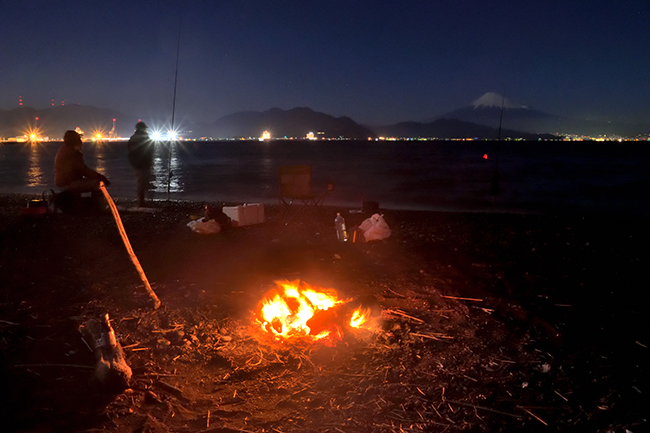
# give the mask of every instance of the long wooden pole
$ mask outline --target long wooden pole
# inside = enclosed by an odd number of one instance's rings
[[[140,264],[139,261],[132,248],[115,204],[112,198],[106,188],[103,181],[100,181],[100,189],[104,196],[110,208],[127,251],[144,285],[147,292],[154,302],[154,309],[158,309],[161,305],[161,302],[151,287],[143,269]]]

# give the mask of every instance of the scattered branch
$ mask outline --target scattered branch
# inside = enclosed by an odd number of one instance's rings
[[[548,424],[539,417],[529,410],[521,406],[517,406],[517,408],[519,408],[525,411],[526,412],[535,419],[541,423],[546,426],[548,426]]]
[[[421,319],[409,315],[399,310],[387,309],[382,311],[386,313],[396,315],[411,319],[417,322],[421,323],[425,323],[425,321]]]
[[[419,337],[427,338],[435,340],[446,339],[453,339],[454,337],[443,334],[435,333],[432,335],[429,334],[411,333],[411,335]]]
[[[443,298],[458,300],[471,301],[482,302],[483,300],[484,299],[475,298],[457,297],[453,296],[441,295],[442,299]]]
[[[385,289],[397,296],[403,298],[407,298],[407,296],[401,294],[392,290],[393,289],[387,288]]]
[[[448,403],[452,403],[458,405],[463,406],[480,409],[482,410],[500,414],[512,417],[519,419],[521,419],[521,416],[516,414],[509,413],[493,409],[486,407],[462,402],[446,399],[445,401]]]

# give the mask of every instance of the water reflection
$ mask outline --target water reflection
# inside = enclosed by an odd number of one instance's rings
[[[95,163],[96,171],[106,176],[107,175],[106,170],[106,154],[105,143],[101,141],[97,141],[92,143],[94,146],[96,161]]]
[[[179,157],[178,142],[174,142],[168,143],[160,142],[154,157],[153,170],[154,179],[153,182],[153,190],[156,192],[180,193],[184,191],[182,180],[183,176],[183,172],[181,168],[181,162]]]
[[[29,166],[27,176],[27,185],[30,187],[39,187],[44,185],[44,175],[42,167],[41,155],[40,146],[38,143],[32,143],[27,145],[31,146],[30,147],[29,160]]]
[[[168,198],[202,200],[218,202],[276,202],[277,166],[308,163],[314,167],[314,188],[324,187],[327,181],[334,180],[335,188],[326,203],[358,208],[362,199],[376,201],[386,208],[448,209],[459,210],[533,211],[547,208],[594,209],[648,216],[650,205],[644,194],[650,183],[650,175],[646,168],[650,163],[650,149],[632,144],[615,148],[574,143],[570,148],[560,144],[517,143],[503,145],[499,167],[501,191],[497,197],[489,193],[494,165],[482,157],[493,143],[476,143],[460,146],[455,143],[390,144],[331,142],[324,143],[272,142],[229,142],[159,144],[156,150],[153,169],[157,180],[151,185],[159,200],[166,196],[170,170],[172,174]],[[0,192],[37,194],[53,183],[55,156],[61,142],[22,144],[0,145]],[[111,193],[114,197],[134,197],[134,174],[127,158],[127,142],[106,142],[95,146],[89,143],[84,156],[88,165],[105,171],[112,182]]]
[[[271,151],[269,146],[263,146],[262,149],[262,155],[260,163],[261,167],[260,177],[266,181],[263,184],[262,188],[265,192],[270,190],[272,185],[275,180],[274,176],[277,172],[277,163],[272,156]]]

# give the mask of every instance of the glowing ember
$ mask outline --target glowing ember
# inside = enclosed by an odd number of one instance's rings
[[[294,337],[306,337],[315,340],[322,340],[327,344],[333,344],[343,337],[343,327],[347,326],[357,328],[370,319],[370,309],[361,307],[354,310],[344,308],[350,300],[341,300],[333,289],[314,288],[299,281],[276,281],[277,288],[266,295],[261,302],[258,321],[261,325],[262,329],[271,334],[277,339],[284,339]]]

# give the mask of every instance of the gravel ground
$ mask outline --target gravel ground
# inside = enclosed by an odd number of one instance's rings
[[[4,431],[208,432],[509,431],[644,431],[648,429],[649,321],[641,298],[647,286],[649,232],[644,220],[587,215],[557,215],[465,214],[382,210],[393,235],[379,242],[338,243],[332,222],[338,209],[328,208],[286,225],[287,216],[276,206],[267,206],[264,224],[231,229],[223,219],[220,233],[204,236],[191,231],[186,223],[202,215],[206,202],[155,202],[155,212],[120,212],[133,249],[163,307],[155,310],[125,249],[111,213],[25,217],[20,212],[31,196],[8,195],[0,197],[0,280],[2,284],[0,307],[1,386],[0,411]],[[334,288],[344,299],[371,300],[379,305],[373,326],[362,331],[348,330],[336,346],[304,341],[275,342],[255,324],[258,303],[277,280],[299,280],[317,287]],[[80,339],[79,326],[107,311],[134,374],[128,389],[110,394],[91,381],[97,360]],[[350,228],[360,224],[368,215],[342,210]],[[130,201],[117,201],[124,209],[135,204]]]

